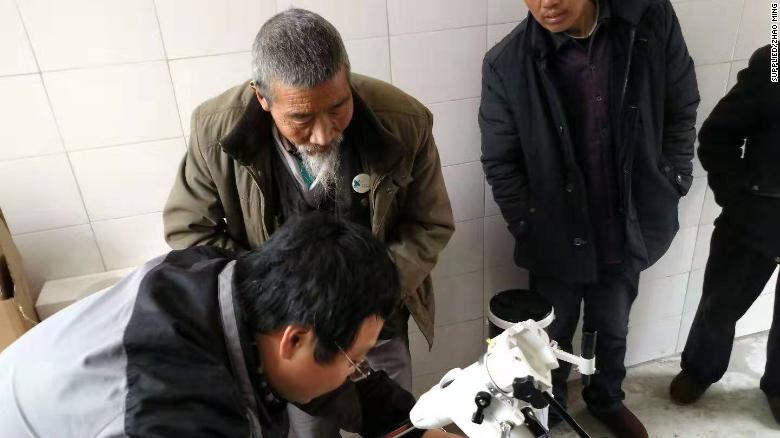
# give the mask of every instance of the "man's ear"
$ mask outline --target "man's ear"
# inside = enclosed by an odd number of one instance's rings
[[[288,360],[292,358],[298,353],[308,348],[312,344],[313,338],[313,331],[309,328],[298,325],[291,325],[284,328],[282,332],[279,347],[279,352],[282,359]]]
[[[267,99],[258,92],[260,91],[256,91],[256,95],[264,111],[269,112],[270,112],[270,103],[268,99]]]
[[[254,81],[250,81],[250,86],[253,90],[255,95],[261,106],[266,112],[270,112],[270,100],[261,94],[259,88]]]

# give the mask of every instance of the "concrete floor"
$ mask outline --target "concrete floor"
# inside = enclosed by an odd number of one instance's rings
[[[728,372],[721,381],[711,386],[702,398],[693,406],[681,407],[671,403],[668,394],[669,383],[679,371],[679,356],[653,361],[630,368],[623,388],[627,395],[626,404],[644,423],[651,437],[664,438],[735,438],[748,437],[753,438],[780,437],[780,427],[773,418],[763,393],[759,388],[759,380],[765,370],[767,333],[762,333],[738,339],[735,343]],[[572,382],[569,405],[571,413],[578,422],[593,438],[612,437],[587,411],[579,395],[580,384]],[[551,430],[553,438],[577,438],[576,434],[564,423]]]

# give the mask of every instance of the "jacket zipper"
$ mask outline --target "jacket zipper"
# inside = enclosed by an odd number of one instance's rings
[[[626,67],[622,89],[620,103],[620,110],[622,114],[624,105],[625,95],[626,95],[629,78],[632,61],[633,48],[635,41],[636,29],[632,28],[630,32],[629,42],[628,49],[627,62]]]
[[[618,119],[621,123],[618,132],[621,134],[619,147],[625,148],[626,139],[624,138],[625,128],[622,124],[624,121],[625,106],[625,101],[632,63],[633,50],[635,42],[636,28],[632,27],[630,31],[626,67],[624,75],[621,93],[619,112],[620,116]],[[626,163],[618,163],[618,169],[616,169],[622,183],[618,189],[620,208],[623,212],[624,217],[628,218],[630,215],[630,210],[627,204],[627,190],[630,173]],[[618,152],[618,158],[621,156]]]

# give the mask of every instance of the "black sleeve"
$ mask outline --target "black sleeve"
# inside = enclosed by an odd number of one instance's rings
[[[769,80],[769,51],[767,46],[754,53],[747,68],[739,72],[736,85],[721,99],[703,125],[699,135],[699,158],[708,175],[708,180],[718,203],[722,206],[737,193],[744,184],[745,172],[742,157],[742,147],[747,137],[761,124],[763,92],[762,85]]]
[[[667,25],[666,42],[666,61],[667,65],[665,81],[666,87],[665,94],[664,117],[662,152],[664,156],[672,165],[677,175],[681,194],[686,194],[690,188],[692,181],[695,134],[696,113],[700,100],[693,59],[689,55],[683,36],[678,19],[670,2],[666,2],[666,21]]]
[[[367,378],[356,383],[347,382],[338,389],[305,405],[297,405],[303,410],[311,415],[325,418],[337,425],[344,430],[358,433],[365,438],[383,437],[403,424],[409,422],[409,414],[416,401],[413,395],[402,388],[383,371],[375,371]],[[421,437],[424,431],[414,430],[403,437],[416,438]]]
[[[127,367],[128,393],[126,399],[125,432],[128,437],[141,438],[159,438],[204,436],[229,438],[249,435],[250,426],[246,416],[246,411],[240,403],[241,398],[230,372],[224,367],[216,365],[216,361],[198,361],[197,354],[186,354],[176,346],[165,353],[147,354],[140,358],[148,362],[140,364],[131,357]],[[192,349],[202,347],[192,342]],[[160,347],[159,352],[166,352]]]
[[[501,78],[486,58],[482,68],[482,92],[478,119],[481,133],[482,162],[487,181],[492,188],[493,195],[514,238],[520,238],[528,232],[527,215],[530,193],[524,158],[520,140],[510,107],[506,100],[506,93]]]
[[[231,253],[219,248],[204,246],[184,251],[173,251],[166,256],[165,260],[147,272],[139,284],[132,314],[123,333],[122,346],[126,356],[125,368],[127,387],[125,406],[125,434],[130,437],[157,438],[180,437],[227,437],[248,436],[250,428],[240,391],[230,367],[225,360],[227,353],[223,332],[213,328],[222,326],[216,301],[202,298],[214,296],[217,289],[217,273],[230,261]],[[202,266],[202,269],[187,269],[192,266]]]
[[[384,372],[380,371],[374,373],[366,379],[355,384],[363,416],[363,423],[360,434],[365,438],[382,437],[399,426],[409,421],[409,414],[416,402],[414,396],[402,388]],[[424,431],[416,430],[403,436],[415,438],[421,437]]]

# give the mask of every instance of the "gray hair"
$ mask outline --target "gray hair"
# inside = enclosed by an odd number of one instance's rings
[[[349,60],[344,44],[339,33],[334,26],[318,14],[300,8],[291,8],[275,15],[262,26],[255,39],[252,52],[253,60],[253,79],[264,97],[272,101],[271,86],[274,81],[278,81],[287,86],[313,88],[331,79],[345,66],[349,72]]]

